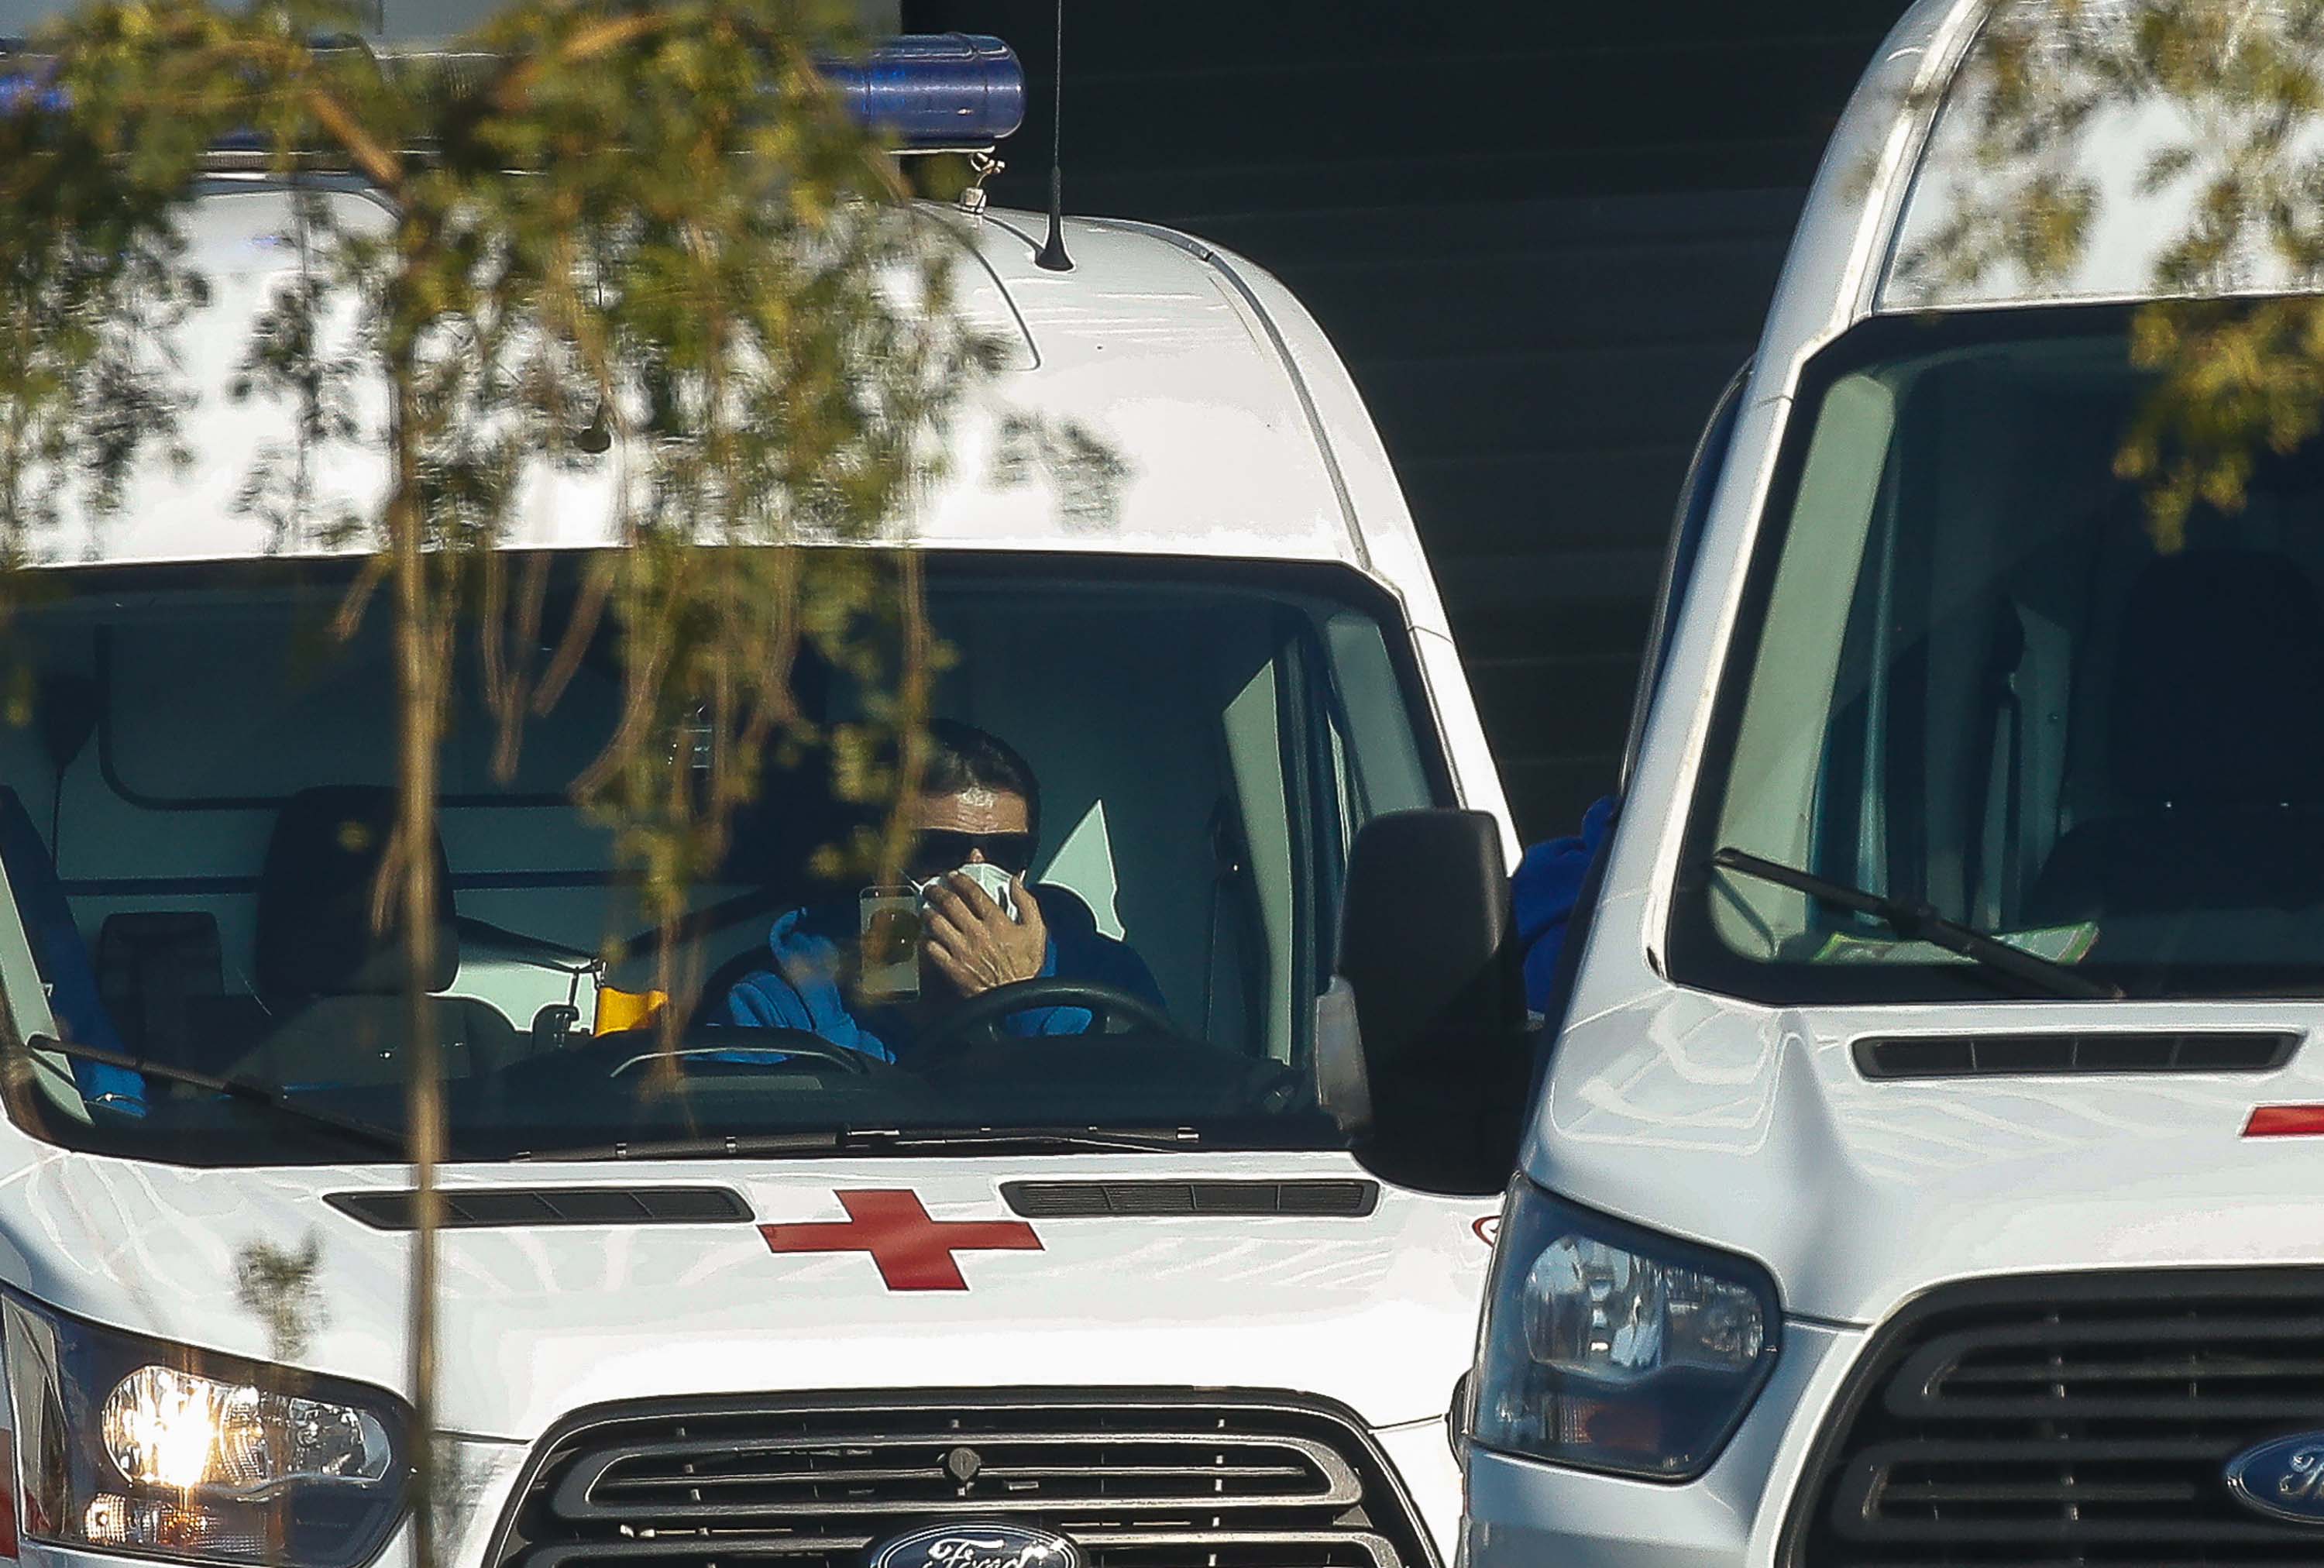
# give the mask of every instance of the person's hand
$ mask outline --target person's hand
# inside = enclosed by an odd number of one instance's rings
[[[922,949],[940,974],[966,999],[1001,986],[1039,977],[1047,959],[1047,939],[1044,919],[1020,873],[1012,879],[1011,889],[1019,918],[1012,921],[986,890],[968,877],[955,872],[928,889]]]

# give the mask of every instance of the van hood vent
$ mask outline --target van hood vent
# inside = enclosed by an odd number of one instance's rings
[[[723,1187],[633,1187],[453,1188],[442,1191],[444,1228],[525,1228],[563,1225],[628,1226],[655,1224],[696,1224],[745,1222],[753,1217],[750,1206],[737,1192]],[[413,1191],[401,1190],[327,1194],[324,1201],[373,1228],[386,1231],[416,1230]]]
[[[1001,1196],[1014,1213],[1027,1218],[1228,1216],[1282,1215],[1359,1218],[1372,1214],[1379,1199],[1379,1185],[1369,1180],[1323,1180],[1273,1181],[1028,1181],[1002,1183]]]
[[[2297,1052],[2301,1038],[2298,1033],[2255,1031],[2028,1033],[1866,1038],[1854,1042],[1853,1056],[1859,1071],[1869,1080],[1894,1080],[2081,1075],[2264,1073],[2284,1067]]]

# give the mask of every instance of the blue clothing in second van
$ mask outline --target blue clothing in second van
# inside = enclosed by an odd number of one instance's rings
[[[1545,842],[1528,849],[1512,879],[1514,914],[1524,954],[1523,969],[1528,1009],[1545,1015],[1561,1009],[1554,991],[1566,931],[1594,863],[1602,853],[1618,803],[1610,797],[1595,801],[1586,812],[1578,835]]]

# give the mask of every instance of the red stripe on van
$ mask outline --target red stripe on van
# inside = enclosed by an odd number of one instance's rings
[[[2324,1105],[2263,1105],[2253,1111],[2243,1132],[2246,1138],[2324,1136]]]
[[[19,1536],[17,1516],[17,1471],[13,1448],[13,1433],[0,1427],[0,1558],[11,1563],[17,1560],[19,1554]]]

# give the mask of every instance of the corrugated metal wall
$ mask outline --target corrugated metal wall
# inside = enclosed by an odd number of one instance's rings
[[[1346,356],[1379,422],[1436,561],[1502,765],[1528,835],[1563,832],[1613,779],[1670,507],[1692,447],[1720,385],[1749,353],[1803,189],[1838,112],[1902,0],[1685,0],[1611,6],[1397,0],[1066,0],[1065,195],[1073,211],[1153,218],[1220,241],[1267,265],[1308,301]],[[906,27],[997,32],[1019,49],[1037,106],[996,194],[1012,205],[1044,205],[1054,11],[1051,0],[902,0]]]

